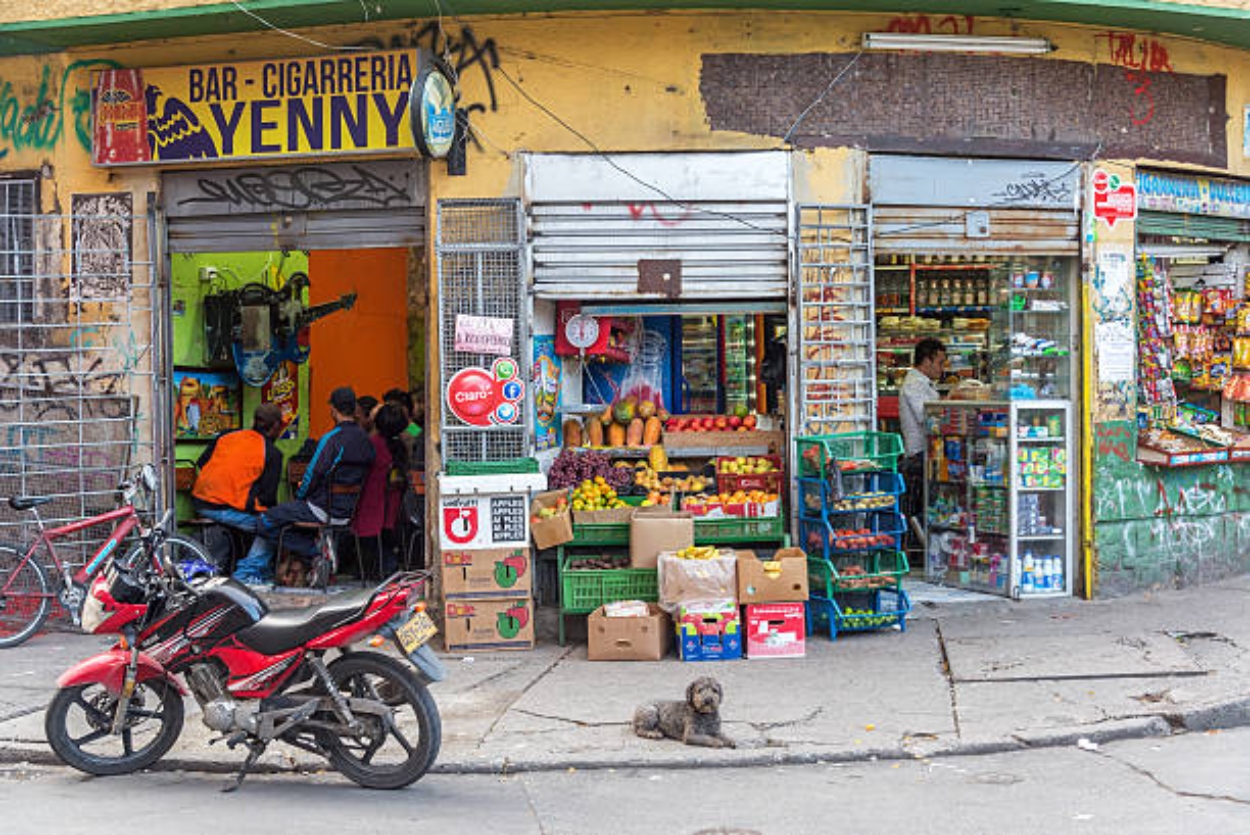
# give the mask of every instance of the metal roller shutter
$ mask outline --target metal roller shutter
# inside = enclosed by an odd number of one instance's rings
[[[1004,209],[964,210],[948,207],[875,205],[874,247],[878,254],[903,253],[962,253],[996,255],[1012,255],[1079,253],[1079,217],[1076,212],[1035,209]],[[988,237],[981,234],[981,229],[988,229]]]
[[[1150,235],[1221,241],[1250,242],[1250,222],[1242,219],[1150,211],[1141,211],[1137,220],[1137,231],[1139,235]]]
[[[535,155],[528,160],[527,177],[534,291],[540,298],[594,300],[649,298],[638,293],[639,260],[680,260],[682,277],[681,300],[716,299],[788,298],[789,204],[789,160],[783,152],[727,154],[613,155],[611,162],[592,156]]]

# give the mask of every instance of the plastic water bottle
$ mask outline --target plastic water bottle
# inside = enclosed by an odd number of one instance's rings
[[[1025,551],[1022,564],[1021,592],[1027,594],[1036,592],[1035,577],[1035,561],[1031,549]]]
[[[1063,564],[1059,558],[1056,556],[1051,558],[1050,577],[1050,584],[1049,588],[1054,591],[1062,591],[1064,587]]]

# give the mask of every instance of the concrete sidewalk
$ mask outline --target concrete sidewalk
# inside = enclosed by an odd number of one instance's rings
[[[445,658],[450,678],[432,688],[443,718],[443,746],[435,771],[491,773],[570,768],[728,766],[942,756],[1071,744],[1250,724],[1250,620],[1244,617],[1250,577],[1202,587],[1092,603],[1073,600],[1016,602],[985,598],[973,603],[920,586],[907,629],[808,639],[807,658],[687,664],[673,658],[657,663],[588,663],[584,643],[555,646],[553,616],[540,619],[540,647],[533,652]],[[106,644],[101,637],[50,633],[18,649],[0,652],[0,760],[57,763],[43,738],[42,713],[58,673]],[[690,679],[703,674],[717,675],[726,692],[722,715],[736,750],[710,750],[636,738],[628,725],[638,702],[680,697]],[[191,703],[182,737],[160,767],[226,772],[236,768],[244,753],[206,744],[211,735]],[[261,770],[326,767],[317,757],[277,744],[262,758]]]

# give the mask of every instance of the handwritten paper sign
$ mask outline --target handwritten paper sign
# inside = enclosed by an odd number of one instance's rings
[[[513,320],[508,318],[481,317],[461,314],[456,316],[454,350],[471,353],[507,356],[512,353]]]

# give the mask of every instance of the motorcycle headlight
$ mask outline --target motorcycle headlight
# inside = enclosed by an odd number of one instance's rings
[[[96,597],[97,589],[102,589],[101,585],[97,584],[90,590],[84,602],[80,618],[82,629],[88,633],[93,633],[105,622],[109,613],[106,609],[104,601]]]

